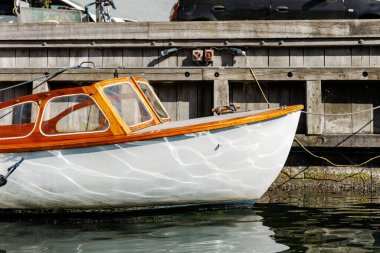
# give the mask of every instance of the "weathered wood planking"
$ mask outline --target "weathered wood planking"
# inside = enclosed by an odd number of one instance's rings
[[[16,66],[16,54],[14,49],[0,49],[0,67],[3,68],[15,68]]]
[[[319,80],[349,80],[359,80],[363,81],[380,79],[380,69],[377,67],[341,67],[319,68],[296,68],[290,67],[286,68],[278,67],[273,68],[253,68],[256,77],[260,80],[276,81],[283,80],[292,81]],[[178,68],[169,67],[163,68],[122,68],[117,70],[120,75],[140,75],[154,81],[174,81],[187,80],[191,81],[214,80],[249,81],[254,80],[249,68],[233,68],[223,67],[225,68],[215,67],[206,68],[200,67]],[[78,70],[69,70],[54,78],[55,81],[73,81],[102,80],[113,77],[116,68],[100,69],[85,68]],[[56,71],[56,68],[19,68],[15,69],[9,68],[0,68],[0,80],[7,81],[24,81],[39,77],[44,73],[52,71]]]
[[[322,83],[322,95],[324,107],[324,114],[344,114],[352,112],[352,106],[351,102],[352,98],[351,89],[344,87],[340,87],[330,82]],[[352,115],[336,116],[331,116],[325,115],[324,126],[324,133],[329,134],[352,134]]]
[[[353,148],[351,147],[358,148],[378,148],[380,141],[380,135],[376,134],[359,134],[361,135],[341,134],[337,135],[331,134],[325,134],[321,136],[315,135],[305,135],[297,134],[296,138],[301,141],[304,145],[308,146],[319,147],[348,147]],[[293,146],[300,146],[296,143],[294,141]]]
[[[211,92],[212,86],[212,82],[181,82],[161,83],[153,82],[152,84],[155,90],[166,109],[171,116],[173,120],[183,120],[187,119],[192,118],[202,117],[211,115],[212,103],[212,96]]]
[[[321,135],[324,131],[324,118],[322,114],[324,114],[324,107],[322,101],[322,85],[320,80],[310,80],[306,82],[306,108],[305,106],[306,111],[310,113],[306,115],[307,127],[307,134],[314,135]]]
[[[324,83],[323,88],[323,93],[325,113],[353,113],[352,115],[342,116],[325,116],[325,129],[324,133],[343,133],[366,134],[374,132],[374,127],[379,124],[379,118],[374,116],[379,112],[370,110],[376,105],[379,90],[377,82],[347,82],[339,81],[331,82],[332,81]],[[362,113],[358,113],[356,112],[367,111]]]
[[[272,82],[264,81],[259,83],[270,103],[269,107],[273,108],[285,105],[296,104],[305,104],[305,85],[301,82]],[[268,106],[256,82],[231,82],[230,87],[231,90],[230,103],[241,106],[240,111],[266,109]],[[297,130],[298,133],[305,133],[306,124],[304,115],[302,115],[299,126]]]
[[[373,133],[376,134],[380,134],[380,109],[378,109],[373,112]],[[376,107],[376,106],[380,106],[380,96],[377,94],[380,94],[380,87],[377,85],[372,88],[373,102],[373,106]],[[378,145],[380,143],[379,141]]]
[[[360,112],[367,110],[367,112],[356,114],[352,114],[352,129],[353,133],[368,134],[373,133],[373,127],[374,121],[372,107],[373,109],[373,94],[380,94],[373,91],[376,88],[374,83],[369,83],[351,82],[349,87],[350,87],[352,94],[352,113]]]
[[[2,33],[0,37],[0,41],[13,41],[18,40],[22,41],[35,40],[41,41],[62,40],[62,35],[64,35],[64,40],[72,40],[76,41],[85,40],[95,41],[100,40],[150,40],[157,41],[164,40],[219,39],[249,39],[253,38],[264,39],[273,39],[320,38],[325,38],[329,39],[338,38],[358,38],[360,39],[373,38],[375,34],[380,34],[380,24],[375,20],[304,20],[300,22],[296,20],[258,20],[254,21],[199,22],[149,22],[113,23],[88,23],[56,24],[45,24],[41,23],[24,25],[20,24],[2,24]],[[48,46],[48,43],[43,45]]]
[[[214,81],[213,90],[213,105],[214,107],[226,105],[229,105],[230,100],[229,97],[229,84],[228,80],[216,80]]]
[[[312,67],[375,67],[380,66],[380,47],[363,47],[350,47],[336,48],[327,47],[316,48],[312,47],[298,48],[291,48],[287,47],[279,48],[243,48],[246,52],[246,57],[241,55],[234,55],[223,47],[215,51],[214,61],[209,64],[201,63],[197,64],[191,60],[192,49],[182,49],[167,56],[160,56],[160,52],[166,48],[69,48],[46,48],[0,49],[0,68],[14,68],[25,67],[42,68],[49,67],[56,68],[77,65],[84,61],[93,61],[97,67],[111,68],[118,67],[132,68],[153,67],[202,67],[206,68],[223,66],[222,67],[293,67],[299,68]]]
[[[7,100],[12,99],[16,97],[22,96],[26,95],[31,94],[32,90],[32,83],[28,84],[23,86],[5,90],[1,92],[0,93],[0,103]],[[14,82],[0,82],[0,89],[6,88],[13,85],[18,84]]]

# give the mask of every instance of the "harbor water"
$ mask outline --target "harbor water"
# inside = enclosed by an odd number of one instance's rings
[[[3,214],[0,218],[0,253],[26,252],[30,253],[45,252],[380,252],[380,198],[371,194],[335,194],[319,192],[307,193],[288,193],[280,192],[267,195],[252,207],[239,209],[198,211],[194,210],[176,210],[153,212],[104,213],[100,214],[87,213],[64,215],[11,215]]]

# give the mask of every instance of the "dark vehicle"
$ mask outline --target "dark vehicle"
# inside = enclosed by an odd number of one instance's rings
[[[359,19],[380,18],[380,0],[180,0],[173,6],[170,17],[170,21],[193,21],[234,20],[283,20],[306,19]]]

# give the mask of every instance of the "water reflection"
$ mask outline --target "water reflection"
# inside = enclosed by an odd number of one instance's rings
[[[380,235],[379,231],[380,223],[380,200],[370,195],[351,195],[322,193],[314,194],[304,194],[292,195],[287,198],[276,196],[270,200],[273,203],[258,204],[254,208],[259,215],[263,216],[264,220],[263,224],[272,228],[275,233],[275,238],[276,242],[283,243],[290,247],[286,252],[380,252]]]
[[[117,252],[279,252],[289,249],[284,245],[276,242],[273,238],[274,232],[264,225],[261,216],[257,215],[251,210],[234,210],[230,211],[199,212],[171,215],[141,216],[94,219],[89,220],[72,218],[63,220],[54,219],[49,221],[39,220],[29,220],[0,222],[0,247],[8,252]]]
[[[23,252],[131,252],[261,252],[380,252],[380,199],[369,196],[345,196],[319,193],[313,197],[305,194],[284,196],[280,194],[271,197],[267,202],[254,205],[254,209],[193,212],[182,212],[163,214],[131,214],[105,215],[94,217],[87,216],[53,217],[23,218],[17,220],[13,217],[0,220],[0,253]]]

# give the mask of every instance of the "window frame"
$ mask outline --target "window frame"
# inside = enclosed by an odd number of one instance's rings
[[[89,94],[85,93],[74,93],[72,94],[68,94],[59,96],[55,96],[47,100],[44,106],[41,116],[39,124],[39,130],[40,134],[46,137],[66,136],[70,135],[87,134],[91,134],[107,132],[110,128],[111,123],[110,122],[107,116],[99,105],[96,100],[92,98]],[[105,118],[108,123],[108,127],[107,128],[103,130],[93,131],[80,132],[64,133],[51,134],[47,134],[42,131],[42,123],[44,122],[44,118],[46,111],[47,106],[48,106],[51,101],[58,98],[74,96],[78,96],[79,95],[84,95],[88,97],[94,101],[98,108]]]
[[[115,114],[121,121],[123,123],[132,131],[132,132],[141,129],[138,127],[147,125],[148,123],[152,123],[153,120],[154,122],[154,116],[151,111],[149,107],[149,104],[146,104],[145,97],[144,97],[140,94],[139,90],[137,90],[135,85],[131,82],[125,81],[122,82],[114,83],[110,85],[104,86],[101,89],[102,93],[109,103],[111,107],[111,108]],[[150,115],[150,119],[146,121],[133,125],[128,125],[119,114],[117,110],[112,103],[107,94],[106,94],[104,89],[115,86],[119,85],[123,85],[124,84],[128,84],[140,100],[149,114]]]
[[[6,109],[20,105],[28,103],[32,103],[36,105],[38,109],[36,113],[36,116],[33,128],[32,129],[27,135],[14,137],[10,137],[0,138],[0,140],[4,140],[17,139],[26,138],[30,136],[35,130],[38,122],[39,116],[41,110],[39,105],[36,101],[30,100],[29,101],[25,101],[20,103],[14,104],[7,107],[1,109],[0,111],[2,110],[6,110]],[[1,128],[1,124],[0,126]]]
[[[159,118],[163,121],[166,121],[171,120],[171,116],[170,115],[162,103],[162,102],[158,97],[156,93],[155,93],[153,88],[150,84],[150,83],[144,81],[136,80],[137,85],[146,98],[146,99],[154,112],[157,116]],[[159,115],[157,111],[154,107],[154,105],[150,103],[148,97],[145,95],[140,86],[139,83],[143,83],[147,85],[148,87],[152,92],[157,101],[160,105],[161,107],[168,117],[164,118]]]

